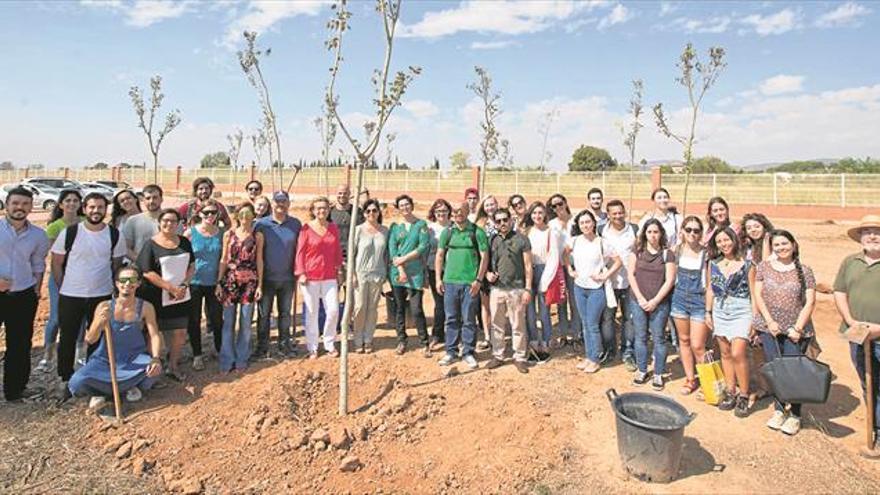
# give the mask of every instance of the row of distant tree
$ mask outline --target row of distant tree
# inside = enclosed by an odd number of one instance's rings
[[[794,173],[810,173],[817,174],[826,173],[875,174],[880,173],[880,160],[868,157],[863,159],[859,158],[845,158],[835,161],[829,160],[792,161],[768,168],[767,172]],[[600,171],[629,170],[628,165],[618,163],[606,149],[581,144],[574,152],[568,165],[569,171]],[[734,166],[719,157],[707,156],[693,159],[690,172],[697,174],[716,173],[720,174],[747,173],[743,169]],[[230,159],[227,152],[220,151],[206,154],[201,160],[199,168],[230,168]],[[457,151],[449,157],[450,167],[455,170],[470,169],[474,164],[469,153]],[[380,164],[374,158],[366,168],[373,170],[409,170],[410,166],[406,163],[400,162],[396,156],[392,162]],[[17,167],[9,160],[0,162],[0,170],[12,170],[16,168],[26,168],[32,170],[41,170],[46,168],[40,163]],[[683,166],[678,161],[660,164],[663,173],[680,173]],[[323,161],[299,159],[298,166],[305,168],[317,168],[326,166]],[[540,170],[539,166],[502,167],[489,167],[493,170]],[[95,170],[106,170],[112,166],[105,162],[98,162],[85,168]],[[345,162],[342,157],[329,160],[327,167],[343,167]],[[124,169],[142,168],[146,165],[131,164],[124,161],[114,166]],[[441,166],[439,158],[435,158],[428,168],[438,170]],[[645,169],[648,165],[647,160],[642,160],[636,169]]]

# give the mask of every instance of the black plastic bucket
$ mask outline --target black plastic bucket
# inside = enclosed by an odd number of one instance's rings
[[[690,413],[676,401],[662,395],[645,393],[627,393],[620,395],[613,389],[609,389],[606,393],[616,417],[616,425],[618,448],[622,463],[627,472],[643,481],[667,483],[675,479],[678,474],[681,459],[684,428],[695,418],[695,413]]]

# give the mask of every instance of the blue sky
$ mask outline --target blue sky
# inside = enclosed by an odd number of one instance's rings
[[[418,169],[438,157],[444,167],[455,150],[478,156],[480,107],[465,85],[474,79],[474,64],[488,68],[502,97],[499,130],[510,142],[515,165],[538,164],[543,143],[538,131],[549,112],[555,112],[548,139],[551,168],[562,169],[580,143],[605,147],[620,160],[626,156],[619,125],[626,121],[631,79],[642,78],[645,85],[646,126],[640,135],[638,157],[653,160],[681,157],[680,147],[657,132],[648,107],[662,101],[679,129],[685,124],[686,93],[675,81],[675,63],[685,43],[693,42],[703,57],[710,45],[724,46],[729,64],[708,96],[698,128],[697,155],[718,155],[737,165],[815,158],[880,155],[880,76],[876,56],[880,4],[869,2],[715,2],[485,1],[405,1],[393,62],[395,66],[418,65],[423,69],[388,128],[397,134],[392,153]],[[127,95],[130,85],[147,86],[152,74],[164,76],[165,109],[180,108],[184,122],[163,144],[162,164],[195,166],[204,153],[227,149],[226,135],[240,127],[248,135],[256,128],[259,116],[256,94],[246,81],[235,56],[244,28],[261,32],[259,43],[273,52],[263,63],[280,123],[285,160],[319,157],[320,140],[311,122],[319,113],[331,57],[322,46],[331,12],[327,3],[307,1],[185,1],[111,0],[0,2],[0,52],[5,65],[0,85],[0,160],[56,166],[150,160]],[[351,127],[359,128],[369,112],[369,72],[381,62],[382,36],[372,2],[355,1],[340,85],[341,109]],[[241,161],[253,160],[251,148],[245,145]],[[339,138],[333,150],[350,150]]]

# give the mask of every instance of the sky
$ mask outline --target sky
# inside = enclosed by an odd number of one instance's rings
[[[582,144],[604,147],[619,161],[629,161],[621,128],[628,123],[633,78],[644,80],[644,126],[637,140],[637,160],[679,159],[682,146],[658,133],[650,107],[662,101],[675,132],[684,133],[690,119],[686,89],[676,82],[678,59],[686,43],[693,43],[704,62],[711,46],[723,46],[727,65],[706,95],[697,125],[695,156],[715,155],[739,166],[804,159],[880,156],[880,64],[878,60],[880,2],[763,2],[504,0],[452,1],[404,0],[393,53],[392,68],[422,67],[386,128],[396,136],[390,153],[413,168],[427,167],[437,157],[445,169],[452,154],[462,150],[478,161],[482,106],[466,85],[475,80],[475,65],[489,70],[502,112],[496,127],[508,141],[515,166],[536,166],[543,160],[550,169],[565,170],[575,148]],[[304,0],[155,1],[151,0],[9,1],[0,2],[0,161],[76,167],[101,162],[151,162],[151,156],[127,93],[132,84],[148,89],[150,77],[161,74],[165,98],[159,116],[178,108],[183,120],[161,146],[161,165],[195,167],[206,153],[228,150],[227,136],[240,128],[247,137],[259,126],[260,110],[255,90],[248,84],[237,60],[244,29],[259,32],[258,44],[272,53],[261,62],[278,118],[284,160],[319,159],[321,139],[312,122],[319,114],[332,56],[324,47],[331,10],[328,2]],[[349,128],[359,130],[372,113],[370,75],[382,62],[384,42],[380,20],[371,1],[351,1],[351,24],[338,83],[339,109]],[[340,136],[333,146],[333,156],[351,156],[351,146]],[[253,148],[247,142],[240,153],[243,164],[254,160]],[[381,163],[389,152],[384,144],[376,154]]]

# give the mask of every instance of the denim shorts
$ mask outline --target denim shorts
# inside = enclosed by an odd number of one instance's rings
[[[702,285],[701,274],[701,270],[692,270],[679,268],[676,278],[676,285],[672,297],[670,316],[674,318],[704,323],[706,317],[705,306],[705,293]]]

